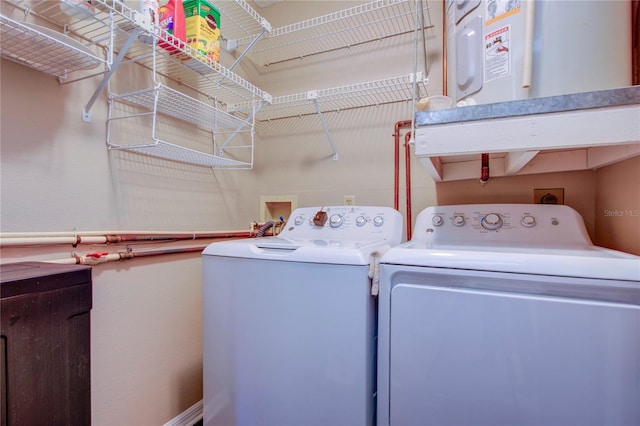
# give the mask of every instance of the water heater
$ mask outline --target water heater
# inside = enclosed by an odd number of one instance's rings
[[[609,89],[631,85],[631,2],[625,0],[446,0],[447,72],[447,84],[448,96],[464,103],[490,103]]]

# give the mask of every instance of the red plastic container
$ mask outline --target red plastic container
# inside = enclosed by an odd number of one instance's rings
[[[168,43],[162,40],[158,41],[159,46],[172,53],[176,52],[178,48],[184,48],[186,37],[186,31],[184,11],[182,0],[170,0],[161,6],[158,11],[159,21],[159,26],[173,36],[175,38],[167,37],[172,42]]]

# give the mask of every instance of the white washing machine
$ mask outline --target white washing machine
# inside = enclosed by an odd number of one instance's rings
[[[294,211],[279,236],[219,242],[209,245],[203,253],[204,277],[204,425],[374,425],[375,401],[376,300],[371,294],[369,267],[372,256],[402,242],[402,216],[389,207],[336,206],[321,208],[301,208]]]
[[[381,260],[380,271],[378,377],[378,425],[640,425],[640,257],[592,245],[579,214],[567,206],[508,204],[502,205],[469,205],[429,207],[418,215],[412,240],[387,251]]]

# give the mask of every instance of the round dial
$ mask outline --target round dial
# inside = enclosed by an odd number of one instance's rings
[[[343,218],[342,216],[338,214],[335,214],[330,217],[330,226],[334,228],[336,228],[342,225],[343,223]]]
[[[297,216],[294,220],[295,225],[299,226],[300,225],[304,223],[304,217],[300,216]]]
[[[384,222],[384,218],[381,216],[375,216],[373,220],[375,226],[382,226]]]
[[[455,215],[453,219],[453,224],[456,226],[463,226],[465,223],[465,218],[461,215]]]
[[[496,230],[502,228],[503,222],[499,214],[495,213],[489,213],[482,218],[481,223],[482,227],[488,230]]]
[[[366,218],[362,216],[358,216],[356,219],[356,222],[357,226],[364,226],[366,223]]]
[[[525,215],[521,220],[521,224],[526,227],[532,227],[536,225],[536,221],[534,216],[529,215]]]
[[[432,221],[433,225],[436,226],[441,226],[444,222],[444,218],[443,220],[442,216],[436,215],[437,216],[433,216]]]

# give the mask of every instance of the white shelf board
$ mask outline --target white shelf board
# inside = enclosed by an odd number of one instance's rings
[[[530,160],[515,170],[510,170],[509,161],[510,155],[519,153],[498,153],[490,154],[489,166],[491,178],[509,176],[585,170],[594,170],[609,165],[640,155],[640,143],[619,145],[543,151],[523,151],[528,155],[532,155]],[[436,181],[450,181],[476,179],[480,179],[481,173],[481,159],[479,154],[473,155],[460,156],[420,157],[422,164],[429,170]]]
[[[640,141],[640,105],[627,105],[616,107],[612,107],[526,116],[447,124],[423,126],[416,129],[416,156],[439,156],[478,153],[537,150],[622,144]]]
[[[632,86],[623,88],[526,100],[456,108],[439,111],[417,113],[416,120],[419,124],[415,134],[415,153],[436,181],[479,178],[480,164],[480,154],[489,153],[491,176],[502,176],[574,170],[596,169],[640,154],[640,87]]]

